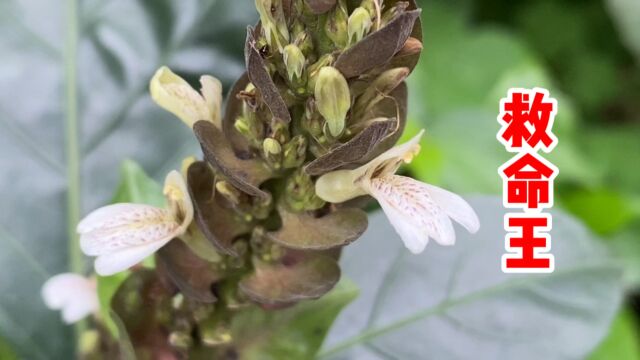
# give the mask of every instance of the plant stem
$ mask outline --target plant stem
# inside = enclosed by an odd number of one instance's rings
[[[67,168],[67,218],[69,270],[75,273],[83,273],[83,259],[75,229],[80,217],[80,163],[78,127],[77,80],[77,56],[78,34],[78,0],[66,0],[66,20],[67,26],[64,55],[65,73],[65,137]],[[75,325],[76,347],[79,343],[79,337],[86,325],[83,321]]]

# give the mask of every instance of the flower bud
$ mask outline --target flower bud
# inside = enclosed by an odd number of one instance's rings
[[[421,41],[413,37],[409,37],[401,49],[395,56],[397,57],[401,57],[413,55],[417,54],[421,52],[423,48],[423,45]]]
[[[407,67],[401,67],[388,70],[379,75],[365,91],[356,101],[353,108],[353,115],[357,118],[365,114],[368,110],[372,108],[382,100],[401,83],[406,79],[410,71]]]
[[[282,52],[285,46],[289,41],[289,33],[282,5],[282,0],[255,0],[255,4],[260,16],[262,28],[266,39],[269,46],[273,48],[277,47],[280,52]]]
[[[295,38],[293,43],[300,48],[301,52],[304,54],[310,54],[312,53],[314,48],[313,43],[313,41],[311,37],[307,31],[302,31],[297,34]]]
[[[335,68],[326,66],[320,69],[315,87],[315,99],[318,110],[325,119],[331,135],[335,138],[339,137],[344,131],[347,113],[350,107],[351,100],[349,87],[347,82],[343,75]]]
[[[266,138],[263,142],[263,149],[264,157],[267,162],[271,166],[276,169],[280,168],[281,164],[282,156],[282,148],[279,142],[272,138]]]
[[[180,331],[174,331],[169,334],[169,344],[173,347],[179,349],[186,350],[190,348],[193,344],[192,338],[188,333]]]
[[[309,74],[308,89],[309,92],[313,92],[315,88],[315,84],[320,71],[323,67],[328,66],[332,64],[334,60],[334,56],[330,54],[324,54],[318,61],[313,64],[309,66],[308,70]]]
[[[342,49],[346,47],[348,42],[348,14],[344,1],[340,1],[328,15],[325,25],[325,34],[332,40],[336,47]]]
[[[309,175],[304,171],[300,169],[292,174],[287,180],[285,194],[285,200],[290,208],[295,211],[309,211],[316,210],[324,206],[325,202],[316,195],[315,184]]]
[[[386,10],[382,16],[381,23],[382,21],[382,26],[386,25],[398,16],[406,11],[409,5],[409,3],[404,1],[397,2],[397,3],[387,10]]]
[[[216,191],[226,199],[231,205],[238,207],[241,203],[241,199],[242,193],[227,181],[218,181],[215,185]]]
[[[348,42],[350,46],[358,42],[368,33],[371,28],[372,24],[371,17],[370,13],[362,7],[358,7],[352,13],[348,20]]]
[[[305,159],[306,155],[306,149],[307,143],[306,138],[302,135],[296,135],[290,142],[286,143],[283,147],[283,167],[287,169],[291,168],[295,168],[301,166]]]
[[[295,79],[301,79],[306,59],[299,47],[294,44],[289,44],[284,48],[283,55],[283,59],[286,67],[289,80],[292,81]]]

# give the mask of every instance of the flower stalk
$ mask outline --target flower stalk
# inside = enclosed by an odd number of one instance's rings
[[[247,358],[247,341],[234,330],[247,311],[277,312],[303,301],[318,299],[331,290],[340,278],[339,257],[342,248],[355,240],[367,229],[367,217],[356,197],[367,196],[378,201],[410,252],[421,253],[430,237],[447,246],[456,241],[450,218],[474,232],[478,226],[474,211],[458,196],[394,173],[418,153],[420,137],[394,148],[406,122],[407,89],[404,81],[417,63],[421,48],[419,12],[414,1],[365,0],[357,4],[343,0],[255,0],[261,22],[254,28],[249,27],[245,47],[246,72],[231,89],[223,113],[221,83],[212,76],[201,76],[199,92],[167,67],[160,68],[149,84],[153,101],[182,120],[194,133],[205,157],[184,159],[181,171],[170,172],[165,182],[166,208],[132,204],[115,204],[94,211],[78,225],[83,253],[96,257],[95,270],[102,277],[129,269],[130,276],[120,285],[110,301],[112,316],[131,340],[135,353],[165,358],[180,358],[205,354],[209,358]],[[152,254],[156,264],[150,268],[138,265]],[[102,336],[107,336],[100,317],[94,318]],[[88,315],[87,306],[72,314]],[[106,340],[100,346],[110,346]]]

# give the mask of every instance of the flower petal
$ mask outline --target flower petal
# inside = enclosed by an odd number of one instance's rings
[[[447,215],[460,224],[468,231],[471,233],[476,233],[480,227],[480,223],[477,215],[471,206],[460,196],[451,192],[429,184],[423,184],[433,199],[444,211]]]
[[[355,177],[361,180],[369,179],[373,176],[380,177],[393,174],[403,162],[408,164],[420,150],[420,142],[425,130],[421,130],[418,134],[408,141],[402,144],[397,145],[383,153],[366,164],[354,170]]]
[[[173,170],[166,176],[164,186],[163,192],[171,208],[172,214],[175,220],[180,223],[179,229],[177,230],[180,234],[184,233],[193,220],[194,212],[193,203],[183,177],[180,172]]]
[[[98,256],[95,261],[94,266],[96,273],[102,276],[109,276],[128,269],[139,263],[165,245],[175,237],[171,236],[164,239],[138,246],[127,247],[117,251]]]
[[[46,281],[42,288],[41,293],[43,300],[48,308],[56,310],[62,310],[63,320],[68,324],[73,323],[98,310],[99,307],[97,295],[95,281],[74,273],[63,273],[55,276]]]
[[[80,245],[82,250],[86,255],[93,256],[108,254],[133,246],[139,246],[169,239],[179,235],[181,227],[174,219],[171,213],[167,210],[146,205],[123,203],[106,206],[91,213],[78,225],[77,230],[80,235]]]
[[[202,95],[195,90],[183,79],[174,73],[168,67],[164,66],[157,70],[150,83],[150,91],[152,99],[161,107],[177,116],[190,127],[198,120],[214,121],[214,115]],[[205,80],[207,84],[206,89],[208,95],[213,99],[213,90],[209,81]]]
[[[200,77],[201,93],[212,117],[211,120],[218,128],[221,128],[221,116],[222,94],[222,84],[217,78],[208,75],[204,75]]]
[[[390,175],[363,182],[364,187],[371,195],[377,199],[394,227],[410,250],[415,253],[421,252],[430,237],[442,245],[453,245],[455,241],[455,234],[453,226],[448,216],[432,198],[423,183],[404,176]]]

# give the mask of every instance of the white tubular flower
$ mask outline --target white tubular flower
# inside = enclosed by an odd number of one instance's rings
[[[80,235],[80,243],[82,251],[88,256],[97,256],[94,266],[97,273],[102,276],[108,276],[126,270],[155,252],[171,240],[184,234],[193,219],[194,209],[184,181],[179,172],[173,171],[167,175],[165,182],[164,193],[168,203],[168,208],[164,209],[146,205],[125,203],[110,205],[96,210],[84,218],[77,227],[77,231]]]
[[[393,226],[402,239],[406,247],[413,253],[417,254],[423,251],[430,237],[442,245],[453,245],[455,241],[455,234],[451,219],[455,220],[470,232],[475,233],[479,228],[479,221],[477,215],[467,202],[457,195],[437,187],[404,176],[394,175],[398,168],[404,163],[409,163],[420,150],[419,142],[424,130],[407,143],[392,148],[366,164],[354,170],[338,170],[323,175],[316,181],[316,194],[325,201],[336,203],[343,202],[358,196],[369,194],[377,200]]]
[[[45,282],[41,290],[42,297],[47,307],[53,310],[61,310],[63,321],[67,324],[72,324],[82,319],[91,314],[97,313],[99,306],[99,302],[96,287],[96,283],[95,279],[86,278],[78,274],[70,273],[64,273],[52,277]]]
[[[157,70],[150,83],[150,91],[152,99],[160,106],[166,110],[174,114],[190,127],[198,120],[205,120],[213,122],[216,126],[220,127],[220,123],[222,98],[222,86],[220,81],[214,77],[205,75],[200,78],[201,88],[201,94],[195,90],[183,79],[174,73],[167,67],[164,66]]]

